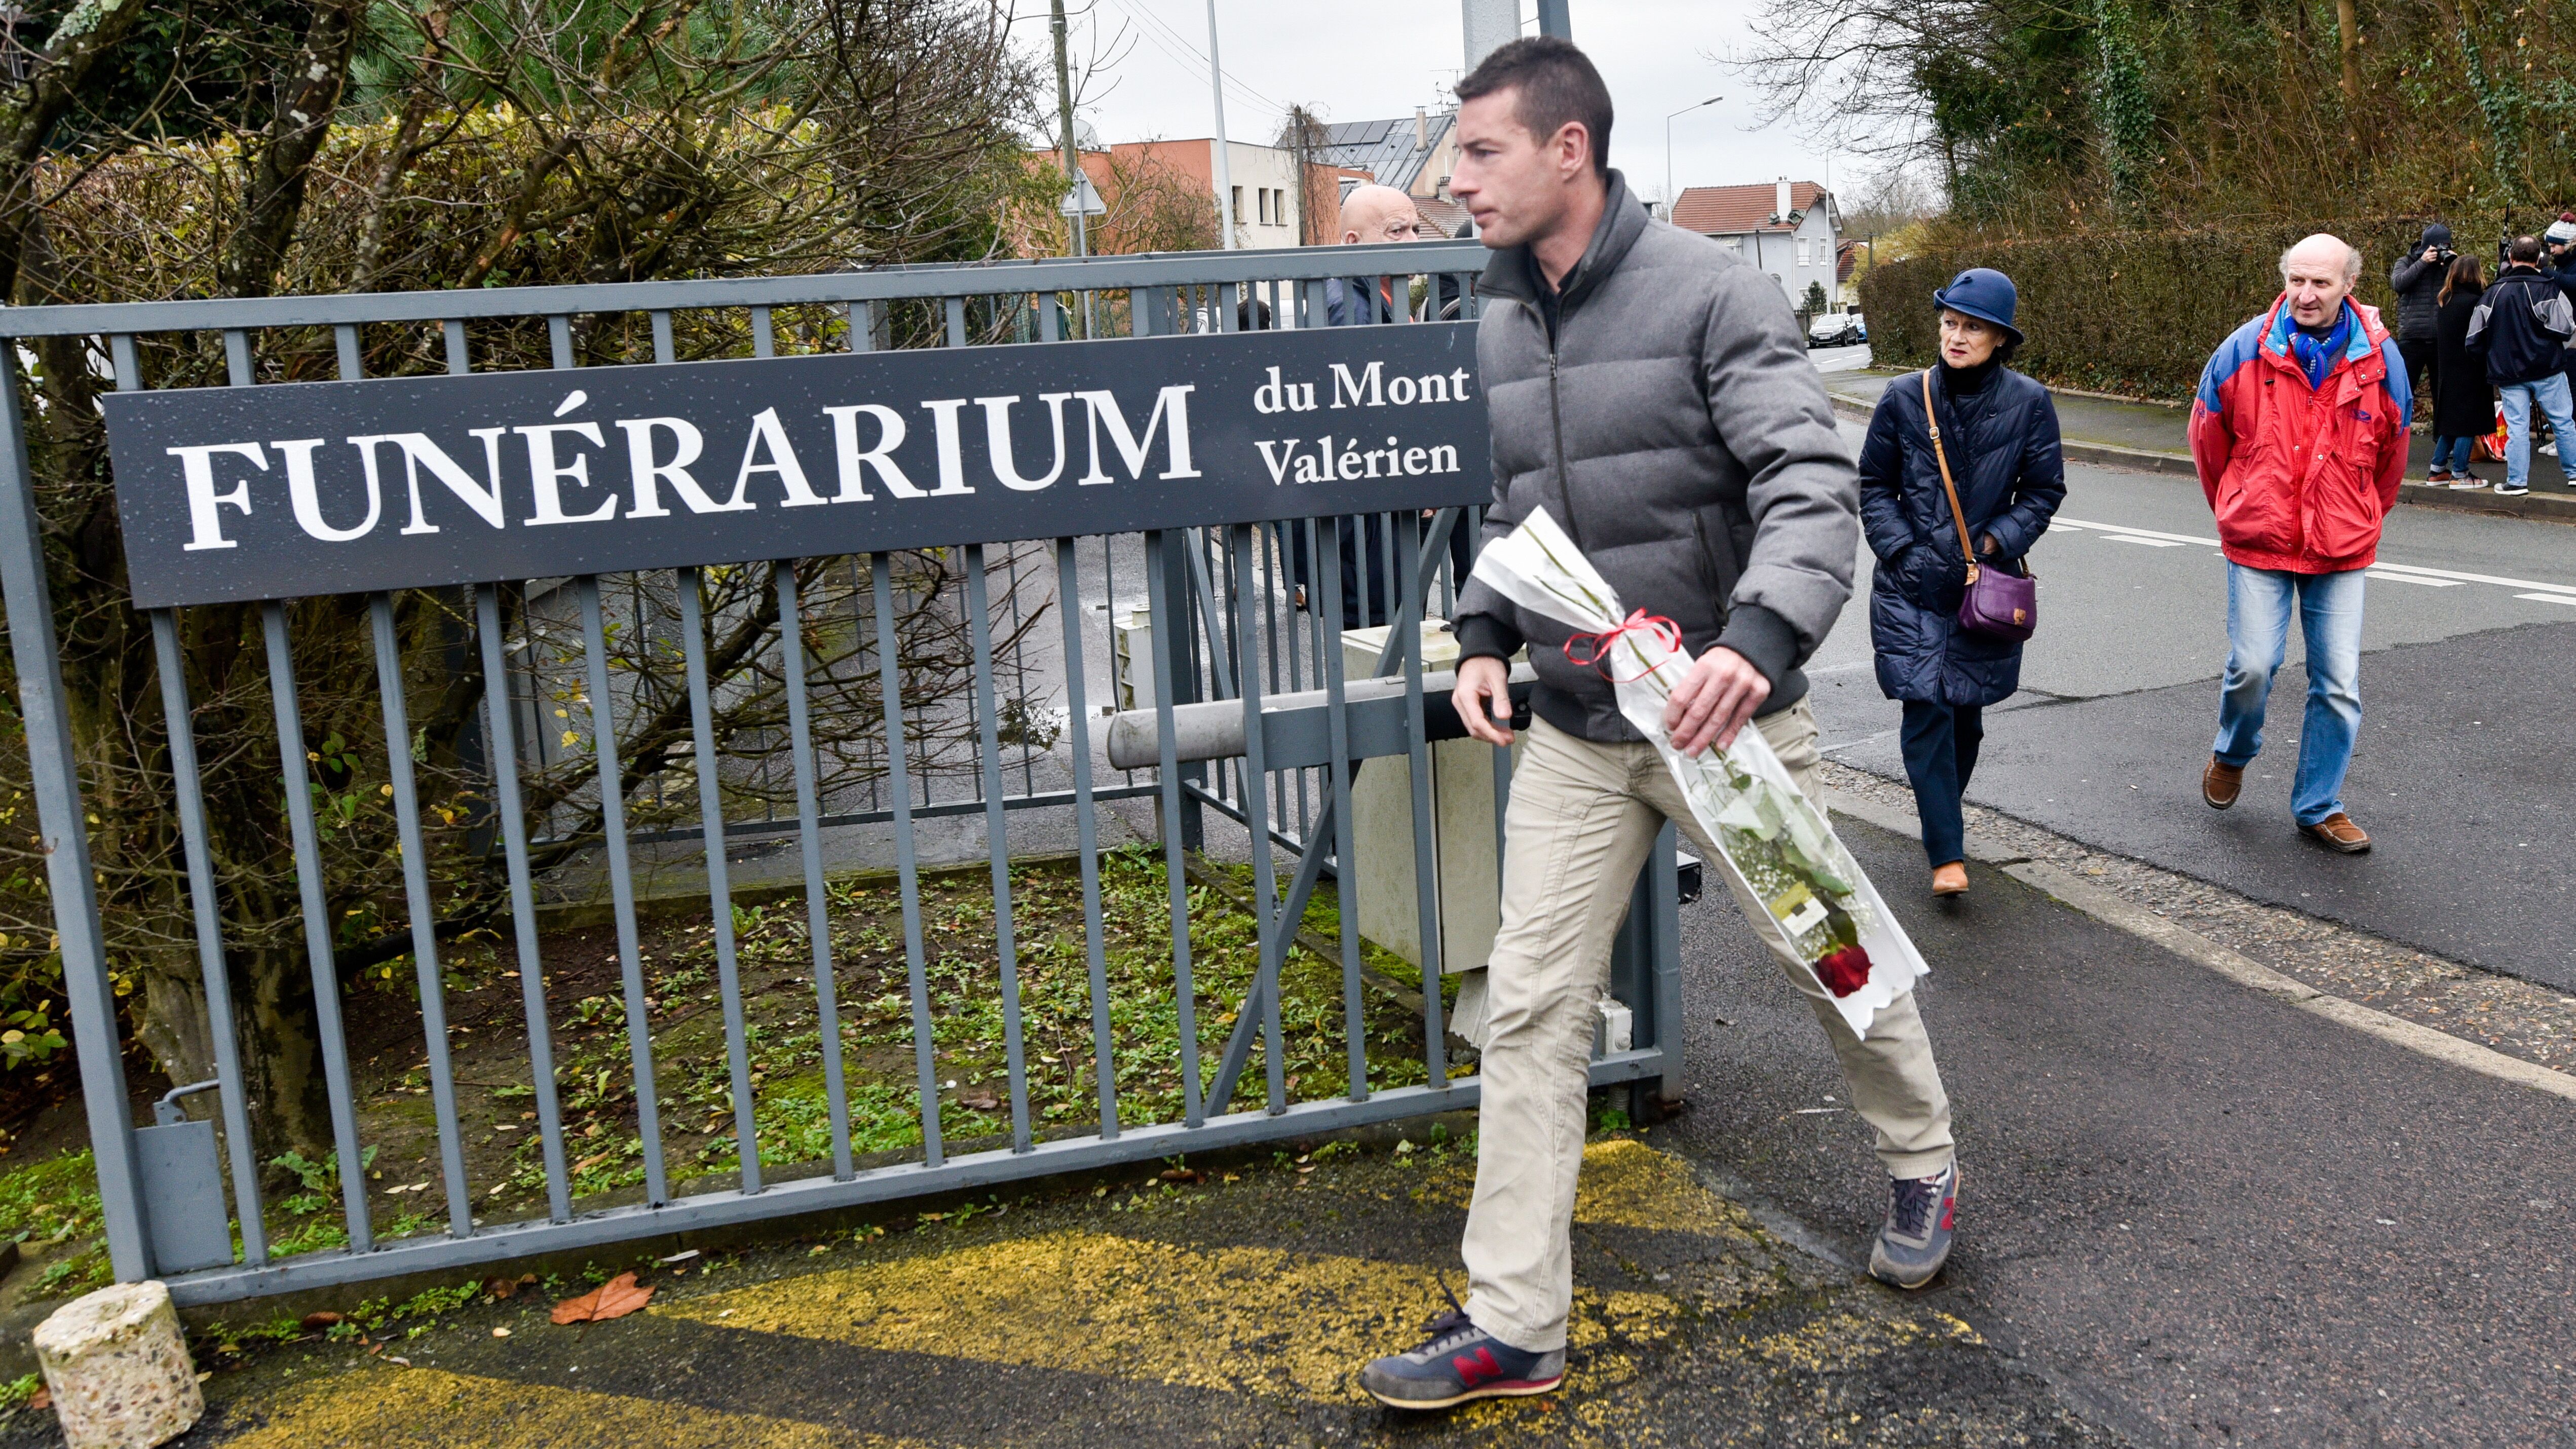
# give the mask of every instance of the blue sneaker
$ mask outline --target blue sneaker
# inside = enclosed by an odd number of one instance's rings
[[[1960,1171],[1955,1160],[1940,1173],[1929,1177],[1894,1180],[1889,1214],[1873,1249],[1869,1268],[1873,1276],[1900,1289],[1920,1289],[1939,1273],[1951,1249]]]
[[[1427,1327],[1431,1339],[1413,1351],[1373,1360],[1360,1371],[1360,1385],[1378,1400],[1393,1407],[1417,1410],[1441,1409],[1478,1399],[1542,1394],[1555,1390],[1563,1380],[1564,1350],[1539,1353],[1514,1348],[1473,1325],[1451,1296],[1451,1308],[1436,1316]]]

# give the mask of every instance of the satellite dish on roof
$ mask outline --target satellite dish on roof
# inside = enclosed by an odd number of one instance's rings
[[[1074,126],[1075,143],[1078,149],[1089,151],[1103,150],[1096,129],[1090,121],[1077,117]]]

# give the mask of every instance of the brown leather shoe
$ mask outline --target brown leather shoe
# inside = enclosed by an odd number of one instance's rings
[[[1932,892],[1936,897],[1961,896],[1969,890],[1969,878],[1961,862],[1951,862],[1935,868],[1932,875]]]
[[[2345,813],[2339,811],[2319,822],[2301,827],[2302,832],[2327,847],[2340,853],[2351,854],[2366,853],[2371,847],[2370,837]]]
[[[2227,765],[2214,756],[2204,771],[2202,791],[2204,800],[2211,808],[2223,810],[2235,804],[2241,792],[2244,767],[2240,765]]]

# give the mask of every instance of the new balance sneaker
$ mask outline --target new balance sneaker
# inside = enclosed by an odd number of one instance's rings
[[[1417,1410],[1440,1409],[1483,1398],[1536,1395],[1554,1391],[1562,1380],[1565,1357],[1563,1349],[1541,1354],[1514,1348],[1473,1325],[1452,1296],[1452,1307],[1435,1317],[1426,1328],[1431,1338],[1415,1350],[1374,1360],[1361,1369],[1360,1385],[1378,1400],[1393,1407]]]
[[[1873,1277],[1908,1290],[1924,1287],[1939,1273],[1952,1246],[1959,1168],[1955,1160],[1941,1173],[1925,1178],[1898,1179],[1893,1182],[1890,1211],[1872,1252],[1870,1268]]]

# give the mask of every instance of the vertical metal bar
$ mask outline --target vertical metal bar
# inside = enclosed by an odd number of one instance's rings
[[[443,976],[438,957],[435,916],[411,754],[412,748],[392,598],[385,592],[370,597],[369,610],[387,747],[387,771],[395,807],[407,909],[410,915],[415,972],[452,1237],[465,1238],[473,1233],[470,1189],[466,1176],[444,1008]]]
[[[569,1185],[552,1051],[550,1018],[545,995],[515,731],[515,706],[509,691],[505,634],[495,585],[481,585],[474,588],[477,631],[484,675],[484,701],[492,748],[493,789],[501,822],[511,901],[517,964],[530,1050],[531,1077],[552,1221],[567,1222],[571,1216]]]
[[[364,376],[359,327],[353,324],[339,324],[334,327],[334,333],[339,375],[344,380],[354,380]]]
[[[1325,613],[1332,621],[1331,646],[1319,661],[1327,690],[1330,794],[1326,809],[1334,835],[1333,866],[1340,953],[1343,969],[1350,1100],[1366,1101],[1369,1094],[1365,1013],[1362,985],[1354,852],[1352,773],[1346,694],[1346,669],[1339,628],[1342,615],[1340,554],[1342,546],[1341,531],[1351,520],[1336,517],[1323,521],[1334,562],[1329,570],[1318,567]]]
[[[1259,708],[1263,690],[1258,603],[1248,586],[1252,576],[1252,526],[1234,524],[1230,541],[1237,578],[1247,586],[1237,589],[1237,676],[1241,681],[1245,737],[1241,801],[1251,843],[1260,978],[1273,983],[1264,1003],[1265,1068],[1268,1110],[1274,1115],[1286,1111],[1285,1054],[1280,985],[1281,945],[1269,823],[1266,754]]]
[[[1232,697],[1236,692],[1230,666],[1231,643],[1217,594],[1212,584],[1206,558],[1206,533],[1202,530],[1189,530],[1188,559],[1201,622],[1207,633],[1211,674],[1219,698]]]
[[[371,1251],[373,1243],[355,1113],[354,1094],[341,1015],[339,987],[307,763],[310,753],[304,740],[284,607],[273,600],[262,605],[262,622],[308,955],[313,983],[316,1029],[323,1058],[350,1248],[356,1252]]]
[[[1174,704],[1197,702],[1201,691],[1195,631],[1186,600],[1189,576],[1187,560],[1189,529],[1175,529],[1145,534],[1148,554],[1160,553],[1148,565],[1148,598],[1158,686],[1165,688]],[[1197,851],[1204,843],[1203,808],[1195,796],[1183,796],[1176,820],[1182,848]],[[1185,767],[1181,778],[1195,783],[1205,778],[1205,767],[1195,763]],[[1163,569],[1164,594],[1154,594],[1152,568]],[[1163,820],[1164,829],[1171,830],[1175,818],[1167,813]],[[1176,590],[1185,596],[1177,601],[1171,597]]]
[[[679,569],[675,582],[680,604],[685,675],[691,703],[693,764],[697,778],[702,837],[734,1110],[740,1186],[744,1194],[762,1191],[756,1124],[756,1103],[750,1071],[729,880],[719,762],[713,728],[699,569]]]
[[[966,314],[966,298],[958,296],[943,298],[945,322],[945,345],[953,348],[968,346],[968,336]]]
[[[467,341],[463,321],[450,319],[443,323],[443,335],[445,359],[448,372],[453,375],[464,375],[470,370]]]
[[[120,1281],[139,1281],[152,1273],[130,1117],[114,989],[108,972],[77,769],[18,389],[18,369],[0,367],[0,599],[4,599],[48,882],[102,1204],[111,1267]]]
[[[556,315],[547,317],[552,367],[559,370],[575,368],[576,364],[568,316]]]
[[[1170,904],[1170,944],[1173,954],[1185,1126],[1195,1128],[1203,1122],[1199,1072],[1199,1048],[1190,957],[1188,895],[1181,785],[1173,716],[1175,670],[1171,667],[1173,650],[1161,650],[1154,679],[1158,737],[1161,821]],[[1157,529],[1146,534],[1149,611],[1158,632],[1172,633],[1181,623],[1171,610],[1169,552],[1164,545],[1169,535]]]
[[[750,309],[750,320],[754,358],[769,358],[775,356],[775,341],[772,309],[766,306],[755,306]]]
[[[835,1178],[846,1181],[852,1174],[848,1106],[837,1015],[837,986],[831,947],[829,910],[821,857],[819,793],[807,695],[807,670],[798,600],[798,586],[792,562],[773,565],[780,624],[781,662],[789,705],[791,755],[794,771],[810,945],[816,990],[826,1093],[831,1115]]]
[[[662,1146],[649,1017],[626,832],[622,772],[615,734],[616,724],[599,587],[596,575],[582,575],[574,581],[583,630],[589,712],[602,824],[624,988],[626,1028],[646,1178],[647,1204],[656,1207],[669,1200]]]
[[[669,363],[675,360],[675,348],[673,336],[671,313],[666,309],[654,309],[649,314],[655,363]]]
[[[1011,1109],[1013,1151],[1026,1152],[1032,1147],[1022,1033],[1022,1017],[1009,865],[1007,819],[1001,774],[984,549],[979,544],[965,548],[968,615],[973,652],[974,684],[980,734],[982,781],[995,914],[995,929],[1003,1007],[1004,1042]]]
[[[174,610],[154,610],[150,615],[171,755],[172,785],[178,810],[202,980],[206,995],[209,1028],[245,1263],[254,1268],[266,1264],[267,1251],[256,1154],[243,1093],[236,1024],[205,822],[201,775],[193,739],[192,719]]]
[[[253,360],[247,333],[240,329],[228,329],[223,334],[230,384],[234,386],[249,386],[255,381]]]
[[[875,350],[875,320],[877,303],[869,301],[854,301],[848,304],[846,328],[846,350],[853,353],[865,353]]]
[[[1094,1065],[1098,1083],[1101,1135],[1104,1140],[1118,1136],[1111,1011],[1106,966],[1097,843],[1097,824],[1093,799],[1083,634],[1074,539],[1067,537],[1056,540],[1059,607],[1065,635],[1065,668],[1078,852],[1084,904],[1084,926],[1092,1010]]]
[[[114,334],[109,338],[112,369],[118,390],[129,391],[140,390],[143,386],[139,366],[139,359],[134,338],[131,334]]]
[[[1039,294],[1038,300],[1039,324],[1039,341],[1054,342],[1062,339],[1064,331],[1061,300],[1057,293],[1050,291]]]
[[[886,732],[899,891],[906,951],[918,1089],[926,1166],[938,1167],[944,1159],[933,1027],[927,992],[924,942],[919,903],[918,865],[912,825],[908,749],[902,693],[902,664],[895,631],[891,554],[881,551],[871,556],[872,588],[876,616],[881,709]]]
[[[1427,1084],[1436,1089],[1448,1083],[1443,1034],[1442,965],[1437,874],[1434,847],[1430,754],[1426,736],[1420,639],[1422,594],[1418,546],[1419,518],[1407,509],[1391,516],[1389,532],[1397,554],[1400,593],[1393,619],[1403,651],[1400,664],[1406,684],[1406,712],[1417,900],[1417,928],[1421,963]]]

